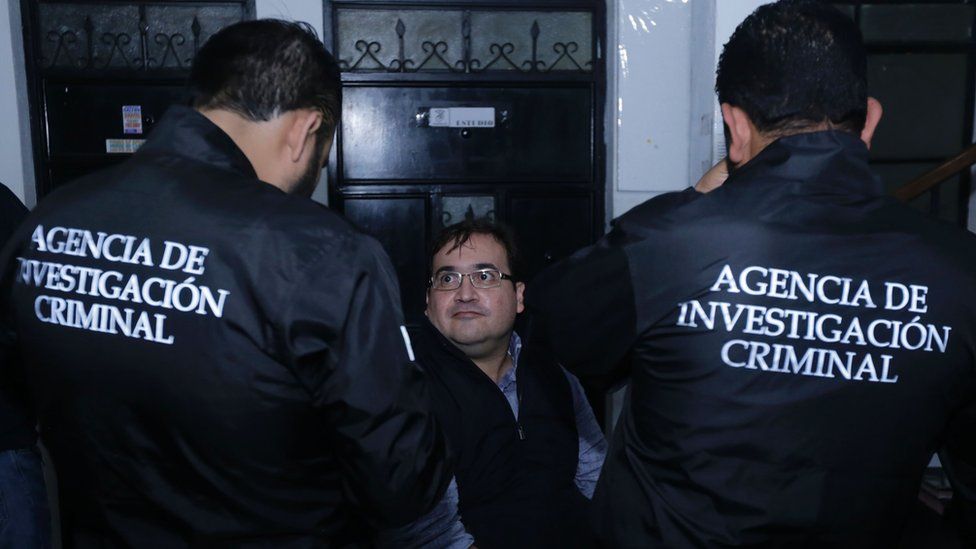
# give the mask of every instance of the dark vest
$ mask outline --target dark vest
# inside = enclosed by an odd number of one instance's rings
[[[522,349],[517,368],[517,381],[520,403],[518,421],[499,387],[429,323],[425,322],[416,341],[417,357],[429,374],[433,409],[444,429],[455,456],[461,518],[479,548],[544,547],[589,547],[585,510],[588,502],[576,488],[574,482],[578,461],[578,437],[571,389],[563,371],[553,359],[526,346]]]

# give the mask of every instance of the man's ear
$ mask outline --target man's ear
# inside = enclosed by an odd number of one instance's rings
[[[861,139],[867,146],[870,149],[873,136],[882,116],[883,110],[881,103],[876,99],[872,97],[868,97],[867,102],[867,110],[865,124],[860,136]]]
[[[728,145],[728,158],[734,165],[738,165],[750,159],[751,155],[751,142],[753,138],[750,119],[744,110],[728,103],[722,103],[721,106],[724,122],[728,128],[731,141]]]
[[[525,284],[522,282],[516,282],[515,287],[517,303],[517,307],[516,312],[521,314],[524,310],[524,296]]]
[[[316,142],[315,133],[321,126],[323,122],[322,112],[314,109],[301,109],[290,112],[292,118],[287,124],[286,144],[288,148],[289,158],[292,162],[299,162],[307,151],[312,152]]]

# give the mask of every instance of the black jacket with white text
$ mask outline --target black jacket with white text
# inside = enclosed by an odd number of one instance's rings
[[[65,543],[69,547],[171,547],[192,546],[333,547],[358,540],[371,528],[403,524],[421,515],[438,500],[450,478],[442,436],[428,410],[426,380],[413,359],[403,322],[396,277],[382,248],[328,209],[259,181],[250,163],[230,137],[195,110],[174,106],[133,159],[54,191],[30,216],[5,254],[0,302],[6,341],[20,349],[36,405],[42,440],[50,450],[58,472]]]
[[[975,525],[976,409],[976,236],[918,213],[888,197],[868,166],[868,148],[852,134],[827,131],[786,137],[774,142],[711,193],[703,195],[691,189],[650,200],[621,217],[604,240],[549,269],[532,282],[525,299],[539,329],[561,363],[581,377],[628,377],[631,386],[593,502],[605,544],[615,547],[834,546],[893,546],[918,495],[921,475],[934,451],[943,449],[943,462],[954,480],[956,509]]]

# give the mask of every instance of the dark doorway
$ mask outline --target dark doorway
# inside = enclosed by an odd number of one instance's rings
[[[441,228],[470,216],[488,216],[515,228],[529,279],[546,265],[595,240],[604,230],[603,100],[605,91],[603,1],[473,1],[379,2],[363,0],[324,2],[326,39],[343,67],[344,105],[334,161],[330,166],[330,204],[384,245],[398,271],[408,323],[415,324],[423,313],[427,273],[426,256],[429,239]]]

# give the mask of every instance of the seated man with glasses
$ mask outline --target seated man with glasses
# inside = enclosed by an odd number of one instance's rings
[[[414,342],[418,362],[425,368],[431,381],[432,406],[457,459],[456,478],[442,504],[415,526],[437,545],[454,547],[471,543],[470,532],[478,548],[507,547],[590,547],[584,513],[604,460],[607,445],[579,382],[550,356],[523,346],[514,328],[517,313],[522,312],[524,284],[518,280],[513,239],[505,229],[484,219],[466,221],[446,228],[433,242],[425,324]],[[453,531],[452,543],[433,534]],[[459,510],[463,528],[456,523]]]

